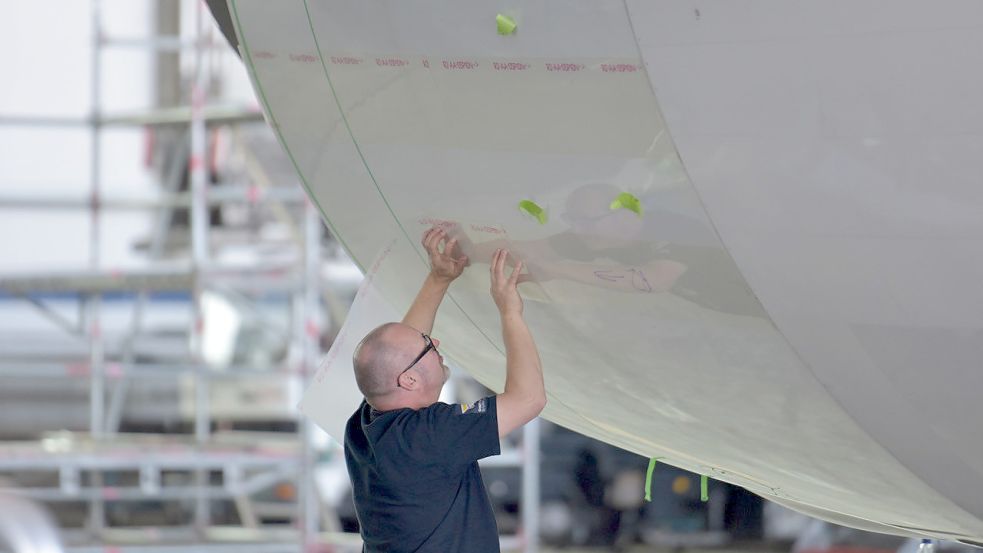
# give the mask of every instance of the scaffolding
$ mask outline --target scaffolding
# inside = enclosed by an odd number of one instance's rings
[[[339,550],[361,550],[357,534],[344,533],[317,493],[315,478],[318,452],[313,448],[315,429],[310,421],[294,414],[295,432],[222,431],[214,429],[212,393],[230,383],[270,376],[305,387],[322,353],[321,337],[330,334],[344,317],[344,302],[320,285],[325,262],[340,248],[322,242],[323,225],[317,212],[298,187],[275,186],[254,159],[249,182],[210,183],[208,129],[263,123],[261,111],[209,103],[210,72],[207,54],[220,46],[213,40],[213,26],[202,2],[195,2],[195,31],[192,40],[174,34],[135,39],[109,38],[103,33],[101,0],[91,0],[91,112],[87,118],[0,116],[0,125],[88,126],[92,145],[87,198],[0,196],[0,209],[88,210],[90,222],[88,267],[83,270],[0,276],[0,292],[24,299],[60,331],[83,341],[86,349],[49,347],[41,358],[0,360],[0,376],[42,378],[87,382],[88,432],[48,433],[41,440],[0,442],[0,489],[48,503],[86,504],[85,526],[64,532],[71,552],[168,553],[195,542],[195,548],[216,551],[307,551],[330,543]],[[205,292],[214,286],[240,294],[275,291],[289,296],[290,314],[286,360],[263,374],[231,366],[221,373],[211,369],[204,356]],[[157,52],[191,52],[193,60],[187,104],[131,113],[105,113],[102,104],[103,51],[110,47],[141,47]],[[177,129],[174,152],[162,170],[163,197],[153,199],[112,198],[102,192],[101,133],[108,127],[144,126]],[[269,205],[283,218],[291,220],[298,256],[293,262],[226,265],[213,260],[210,209],[232,204]],[[180,435],[119,433],[126,397],[135,382],[187,381],[192,392],[190,433]],[[139,358],[133,345],[141,333],[153,293],[189,291],[191,314],[186,330],[189,345],[186,354],[163,362]],[[106,268],[100,256],[101,218],[107,210],[153,210],[159,214],[145,251],[154,264],[140,270]],[[522,532],[502,539],[503,548],[537,551],[539,504],[538,423],[525,428],[522,448],[482,462],[483,466],[522,467]],[[172,501],[190,505],[191,524],[118,526],[107,523],[107,509],[149,501]],[[116,344],[109,343],[104,323],[106,295],[124,293],[134,297],[129,334]],[[189,211],[188,253],[184,259],[162,262],[179,208]],[[71,294],[79,300],[74,318],[46,304],[39,293]],[[214,524],[212,514],[217,501],[232,505],[238,525]],[[284,482],[294,483],[292,501],[272,501],[260,497]],[[4,474],[30,474],[32,485],[4,490]],[[266,518],[285,520],[286,524],[263,524]],[[180,190],[184,178],[189,190]]]
[[[2,117],[1,124],[44,126],[88,126],[91,144],[87,198],[23,197],[0,198],[2,209],[87,209],[90,219],[88,268],[78,271],[0,276],[0,290],[30,303],[58,329],[87,343],[85,359],[73,358],[79,351],[47,351],[44,356],[0,362],[0,371],[6,377],[47,377],[88,381],[88,433],[48,433],[41,440],[0,442],[0,473],[32,483],[7,490],[48,503],[85,503],[87,521],[82,529],[64,533],[72,551],[105,550],[108,542],[115,551],[170,549],[174,543],[202,542],[206,548],[266,551],[306,551],[315,544],[327,542],[357,544],[350,536],[320,532],[320,512],[313,476],[315,462],[310,423],[295,418],[297,433],[213,431],[210,384],[268,376],[229,367],[222,374],[211,369],[203,355],[204,293],[215,282],[231,290],[276,290],[288,295],[291,315],[287,361],[271,374],[303,387],[321,353],[320,337],[328,322],[321,312],[322,231],[318,215],[299,189],[231,183],[210,186],[208,129],[263,122],[260,110],[208,104],[210,75],[207,53],[216,48],[210,18],[201,3],[195,3],[193,39],[161,35],[142,40],[108,38],[103,31],[101,1],[91,0],[91,104],[85,119],[41,117]],[[107,48],[135,46],[161,52],[191,53],[193,61],[188,105],[155,109],[141,113],[105,114],[102,104],[103,51]],[[298,262],[279,265],[225,266],[212,261],[209,208],[233,203],[277,205],[282,216],[299,211]],[[101,136],[103,129],[115,126],[172,127],[180,137],[163,173],[165,198],[144,200],[106,198],[102,188]],[[158,210],[157,223],[146,249],[149,258],[159,260],[164,253],[176,209],[186,208],[190,215],[190,254],[183,262],[157,263],[143,270],[106,269],[100,256],[101,218],[105,210]],[[189,379],[193,393],[191,434],[150,435],[118,432],[129,383],[143,379]],[[191,315],[187,330],[190,345],[183,361],[163,363],[137,359],[131,346],[141,330],[152,292],[190,292]],[[192,525],[117,527],[107,524],[107,507],[150,501],[192,502]],[[133,295],[131,331],[117,350],[109,350],[103,320],[106,294]],[[75,318],[49,306],[38,294],[65,293],[78,298],[79,309]],[[212,525],[211,514],[218,499],[233,503],[238,526]],[[256,497],[283,483],[293,483],[294,506],[285,501],[257,501]],[[278,526],[263,525],[264,509],[290,523]],[[186,192],[178,190],[184,178],[191,184]],[[217,542],[242,542],[230,547]]]

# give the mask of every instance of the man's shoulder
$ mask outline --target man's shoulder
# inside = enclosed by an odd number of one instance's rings
[[[363,436],[370,442],[376,442],[389,432],[394,427],[399,427],[413,411],[409,409],[399,409],[387,411],[379,411],[363,400],[358,408],[350,417],[345,428],[346,440],[353,436]]]
[[[469,404],[466,403],[458,404],[462,414],[481,414],[486,413],[496,406],[496,396],[488,396],[490,397],[485,397]]]
[[[478,416],[483,415],[496,416],[496,396],[488,396],[469,403],[460,403],[450,404],[439,401],[428,406],[417,409],[405,408],[386,411],[377,411],[365,404],[351,418],[346,432],[364,433],[370,441],[379,441],[387,435],[410,433],[414,435],[429,434],[442,431],[446,427],[458,427],[463,424],[469,426],[479,423]]]
[[[415,413],[422,416],[433,415],[461,415],[470,414],[474,415],[487,413],[495,407],[496,395],[482,398],[470,403],[458,403],[450,404],[439,401],[424,408],[417,410]]]

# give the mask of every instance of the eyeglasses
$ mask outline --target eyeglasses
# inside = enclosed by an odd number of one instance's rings
[[[402,371],[401,371],[397,377],[397,388],[401,387],[399,383],[399,378],[416,364],[431,350],[437,351],[432,339],[426,334],[421,333],[426,345],[422,352]]]

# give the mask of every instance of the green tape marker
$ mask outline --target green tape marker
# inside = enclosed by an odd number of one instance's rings
[[[498,14],[496,17],[497,29],[498,34],[503,35],[510,35],[514,33],[517,26],[514,20],[511,18],[502,14]]]
[[[521,200],[518,205],[519,209],[527,213],[537,219],[540,224],[545,224],[547,220],[547,215],[545,211],[533,201],[529,200]]]
[[[646,474],[645,485],[645,495],[644,497],[645,501],[651,502],[651,490],[652,478],[653,472],[656,466],[658,458],[651,458],[649,462]]]
[[[639,199],[633,195],[627,192],[621,192],[618,196],[609,206],[611,210],[622,209],[626,209],[635,213],[640,216],[642,215],[642,206]]]
[[[701,502],[707,502],[709,498],[708,489],[708,476],[704,475],[701,475]]]

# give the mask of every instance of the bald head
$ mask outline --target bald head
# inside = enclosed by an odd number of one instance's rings
[[[395,391],[397,377],[402,368],[399,362],[405,355],[399,346],[397,338],[399,323],[386,323],[369,332],[358,345],[353,356],[353,361],[356,380],[360,390],[366,398],[371,399],[384,396]]]
[[[406,407],[417,408],[429,405],[438,400],[440,392],[450,373],[436,349],[428,349],[432,354],[418,357],[424,350],[426,343],[420,331],[404,323],[386,323],[369,332],[356,349],[353,356],[354,372],[359,389],[373,407],[384,410]],[[412,370],[400,376],[413,363]],[[433,346],[439,345],[439,341],[433,339]]]

